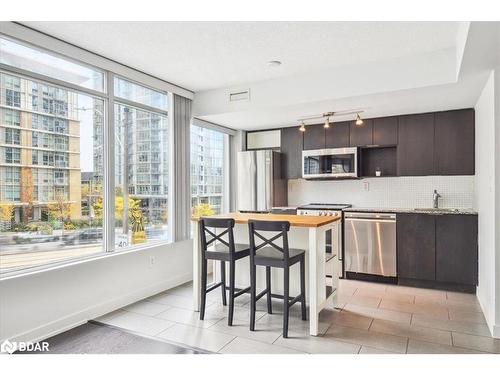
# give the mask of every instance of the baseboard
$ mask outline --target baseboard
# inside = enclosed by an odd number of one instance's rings
[[[7,338],[13,341],[37,342],[71,329],[88,321],[138,301],[152,296],[165,290],[170,289],[192,280],[192,273],[190,272],[178,277],[139,289],[126,295],[115,298],[99,304],[94,305],[74,313],[62,317],[58,319],[39,326],[35,328]],[[5,340],[2,337],[1,341]]]

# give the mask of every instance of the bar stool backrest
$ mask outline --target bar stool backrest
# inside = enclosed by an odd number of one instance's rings
[[[250,220],[248,222],[249,229],[250,249],[250,256],[253,258],[259,249],[266,246],[270,246],[278,250],[283,253],[285,263],[288,263],[289,257],[288,232],[290,228],[290,223],[287,221],[274,221]],[[258,232],[278,232],[277,234],[269,238]],[[262,243],[256,246],[256,237],[260,239]],[[276,242],[282,237],[282,246],[279,246]]]
[[[216,218],[202,217],[199,221],[199,229],[202,251],[204,255],[208,251],[208,247],[217,241],[225,246],[229,249],[229,253],[234,255],[235,251],[233,230],[235,223],[235,219],[225,218]],[[216,229],[226,229],[218,234],[216,233]],[[227,240],[222,237],[227,236]],[[207,236],[210,238],[207,241]]]

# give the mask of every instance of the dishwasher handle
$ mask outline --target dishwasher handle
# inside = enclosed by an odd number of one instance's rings
[[[396,214],[392,213],[387,213],[365,212],[347,212],[345,213],[344,214],[344,218],[347,219],[353,219],[357,220],[359,219],[376,221],[385,220],[395,221],[396,219]]]

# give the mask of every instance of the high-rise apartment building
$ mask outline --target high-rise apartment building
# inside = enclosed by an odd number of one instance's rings
[[[220,132],[202,127],[191,125],[191,185],[192,207],[205,203],[209,204],[216,214],[221,213],[223,199],[223,188],[224,184],[223,180],[224,172],[224,134]]]
[[[8,74],[0,73],[0,202],[6,202],[14,206],[14,221],[21,222],[46,219],[48,205],[63,202],[69,205],[72,218],[81,218],[80,127],[78,108],[78,94],[61,88],[43,84]]]

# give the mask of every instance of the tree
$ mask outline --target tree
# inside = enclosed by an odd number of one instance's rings
[[[9,202],[0,202],[0,222],[11,222],[14,214],[14,205]]]
[[[49,216],[54,219],[61,221],[69,221],[71,214],[71,205],[66,199],[63,194],[57,194],[55,203],[48,204],[48,208]]]
[[[33,211],[33,185],[32,172],[30,168],[22,168],[21,171],[20,187],[21,193],[21,202],[24,204],[22,210],[22,220],[25,224],[29,222],[32,217]]]
[[[199,218],[203,216],[211,216],[215,214],[215,212],[212,206],[208,203],[201,203],[192,208],[192,216],[195,218]]]

